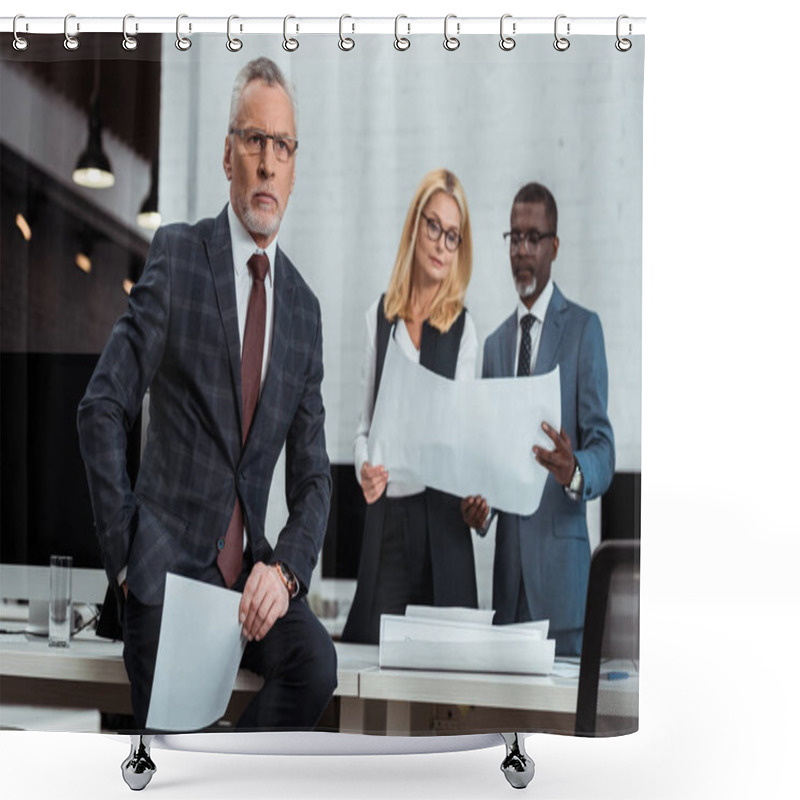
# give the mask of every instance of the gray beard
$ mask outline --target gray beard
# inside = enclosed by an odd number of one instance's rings
[[[250,233],[254,233],[258,235],[269,237],[273,236],[278,231],[282,218],[279,212],[268,222],[262,221],[252,210],[248,204],[243,211],[243,221],[246,228]]]
[[[536,289],[536,279],[534,278],[531,282],[527,284],[523,284],[517,283],[517,288],[518,294],[520,298],[525,299],[531,297],[535,293]]]

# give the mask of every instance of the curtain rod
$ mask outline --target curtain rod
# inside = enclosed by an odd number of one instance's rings
[[[199,33],[244,34],[284,34],[292,36],[308,34],[335,34],[350,36],[361,34],[385,34],[405,37],[417,34],[435,34],[452,37],[480,34],[496,34],[508,37],[530,34],[554,34],[557,28],[559,37],[575,35],[615,35],[624,37],[644,34],[646,17],[571,17],[565,14],[555,17],[516,17],[507,14],[502,17],[416,17],[401,15],[397,17],[363,17],[359,16],[327,17],[296,16],[282,17],[210,17],[183,15],[179,17],[140,17],[126,15],[124,25],[127,37],[151,33],[170,33],[188,36]],[[0,16],[0,32],[18,34],[66,34],[73,37],[89,33],[123,33],[123,17],[87,17],[71,14],[66,17]]]

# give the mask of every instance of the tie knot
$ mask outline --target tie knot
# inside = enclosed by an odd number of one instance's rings
[[[248,267],[254,280],[264,282],[267,275],[269,274],[270,266],[269,258],[266,254],[254,253],[247,262]]]
[[[522,316],[520,323],[522,329],[525,334],[529,333],[535,319],[534,315],[529,313]]]

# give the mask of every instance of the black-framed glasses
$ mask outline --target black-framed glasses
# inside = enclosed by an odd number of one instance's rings
[[[541,233],[533,229],[525,232],[514,231],[504,232],[503,237],[505,242],[509,247],[512,252],[518,252],[524,245],[529,251],[533,251],[543,239],[556,237],[554,232]]]
[[[230,133],[238,137],[246,154],[263,156],[269,139],[272,143],[273,151],[278,161],[287,162],[295,153],[299,145],[298,140],[287,136],[268,134],[256,128],[235,129],[231,128]]]
[[[421,217],[426,221],[426,230],[428,238],[432,241],[437,242],[444,233],[444,246],[449,252],[455,252],[463,239],[456,229],[445,230],[437,220],[421,212]]]

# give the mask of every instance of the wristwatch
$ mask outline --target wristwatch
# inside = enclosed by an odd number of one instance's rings
[[[582,499],[584,484],[583,475],[578,462],[576,458],[574,471],[569,485],[563,487],[567,496],[572,500],[577,502]]]
[[[274,565],[289,594],[291,600],[293,598],[298,594],[299,589],[299,585],[296,578],[290,569],[286,565],[281,562],[276,562]]]

